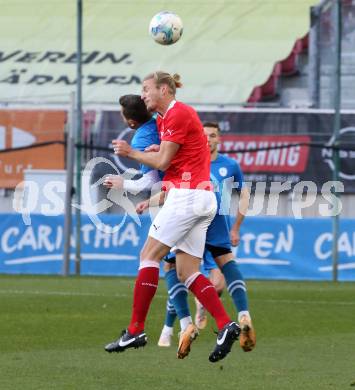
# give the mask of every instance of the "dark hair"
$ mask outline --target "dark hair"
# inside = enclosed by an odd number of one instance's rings
[[[220,128],[218,123],[216,122],[204,122],[203,125],[203,127],[210,127],[215,128],[219,131],[217,132],[220,132]]]
[[[126,119],[131,119],[137,121],[140,125],[150,120],[152,115],[148,111],[144,102],[139,95],[130,94],[128,95],[124,95],[120,97],[119,102],[122,107],[122,113]]]

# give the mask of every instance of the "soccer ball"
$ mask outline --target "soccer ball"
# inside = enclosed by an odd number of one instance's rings
[[[149,33],[157,43],[164,45],[169,45],[173,44],[179,40],[183,32],[183,25],[181,20],[179,16],[171,12],[167,11],[162,11],[154,16],[151,20],[149,27]]]

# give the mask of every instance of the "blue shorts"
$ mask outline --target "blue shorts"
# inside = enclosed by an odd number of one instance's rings
[[[169,254],[164,257],[163,260],[168,263],[171,264],[175,264],[176,262],[176,257],[175,253],[169,252]]]
[[[218,248],[217,253],[223,254],[226,253],[231,253],[230,228],[230,220],[228,215],[221,215],[217,213],[215,217],[209,226],[207,231],[206,238],[206,246],[203,257],[203,267],[205,271],[209,271],[218,267],[211,252],[216,252],[210,247]]]
[[[209,274],[210,271],[214,269],[218,269],[218,266],[215,261],[211,253],[211,252],[206,249],[205,250],[203,257],[203,260],[201,266],[201,270],[205,276]]]

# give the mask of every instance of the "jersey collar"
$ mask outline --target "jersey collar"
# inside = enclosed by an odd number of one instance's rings
[[[175,98],[174,100],[172,100],[167,109],[164,115],[162,115],[159,113],[157,113],[158,116],[162,118],[164,118],[170,109],[173,108],[176,102]]]
[[[168,107],[166,112],[165,114],[165,116],[167,112],[172,108],[173,108],[176,102],[175,98],[174,100],[172,100]]]

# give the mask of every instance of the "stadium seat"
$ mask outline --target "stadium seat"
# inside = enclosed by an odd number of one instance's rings
[[[253,103],[256,103],[260,101],[262,97],[262,88],[260,87],[255,87],[252,92],[248,100],[249,105]]]
[[[289,76],[297,74],[299,71],[299,63],[298,65],[299,58],[299,54],[308,50],[308,34],[307,34],[302,38],[298,39],[295,43],[291,52],[285,59],[280,62],[282,67],[281,72],[283,76]]]
[[[269,99],[274,97],[277,95],[278,85],[278,80],[280,76],[281,72],[281,67],[280,63],[276,63],[270,76],[266,82],[261,86],[263,99]]]

